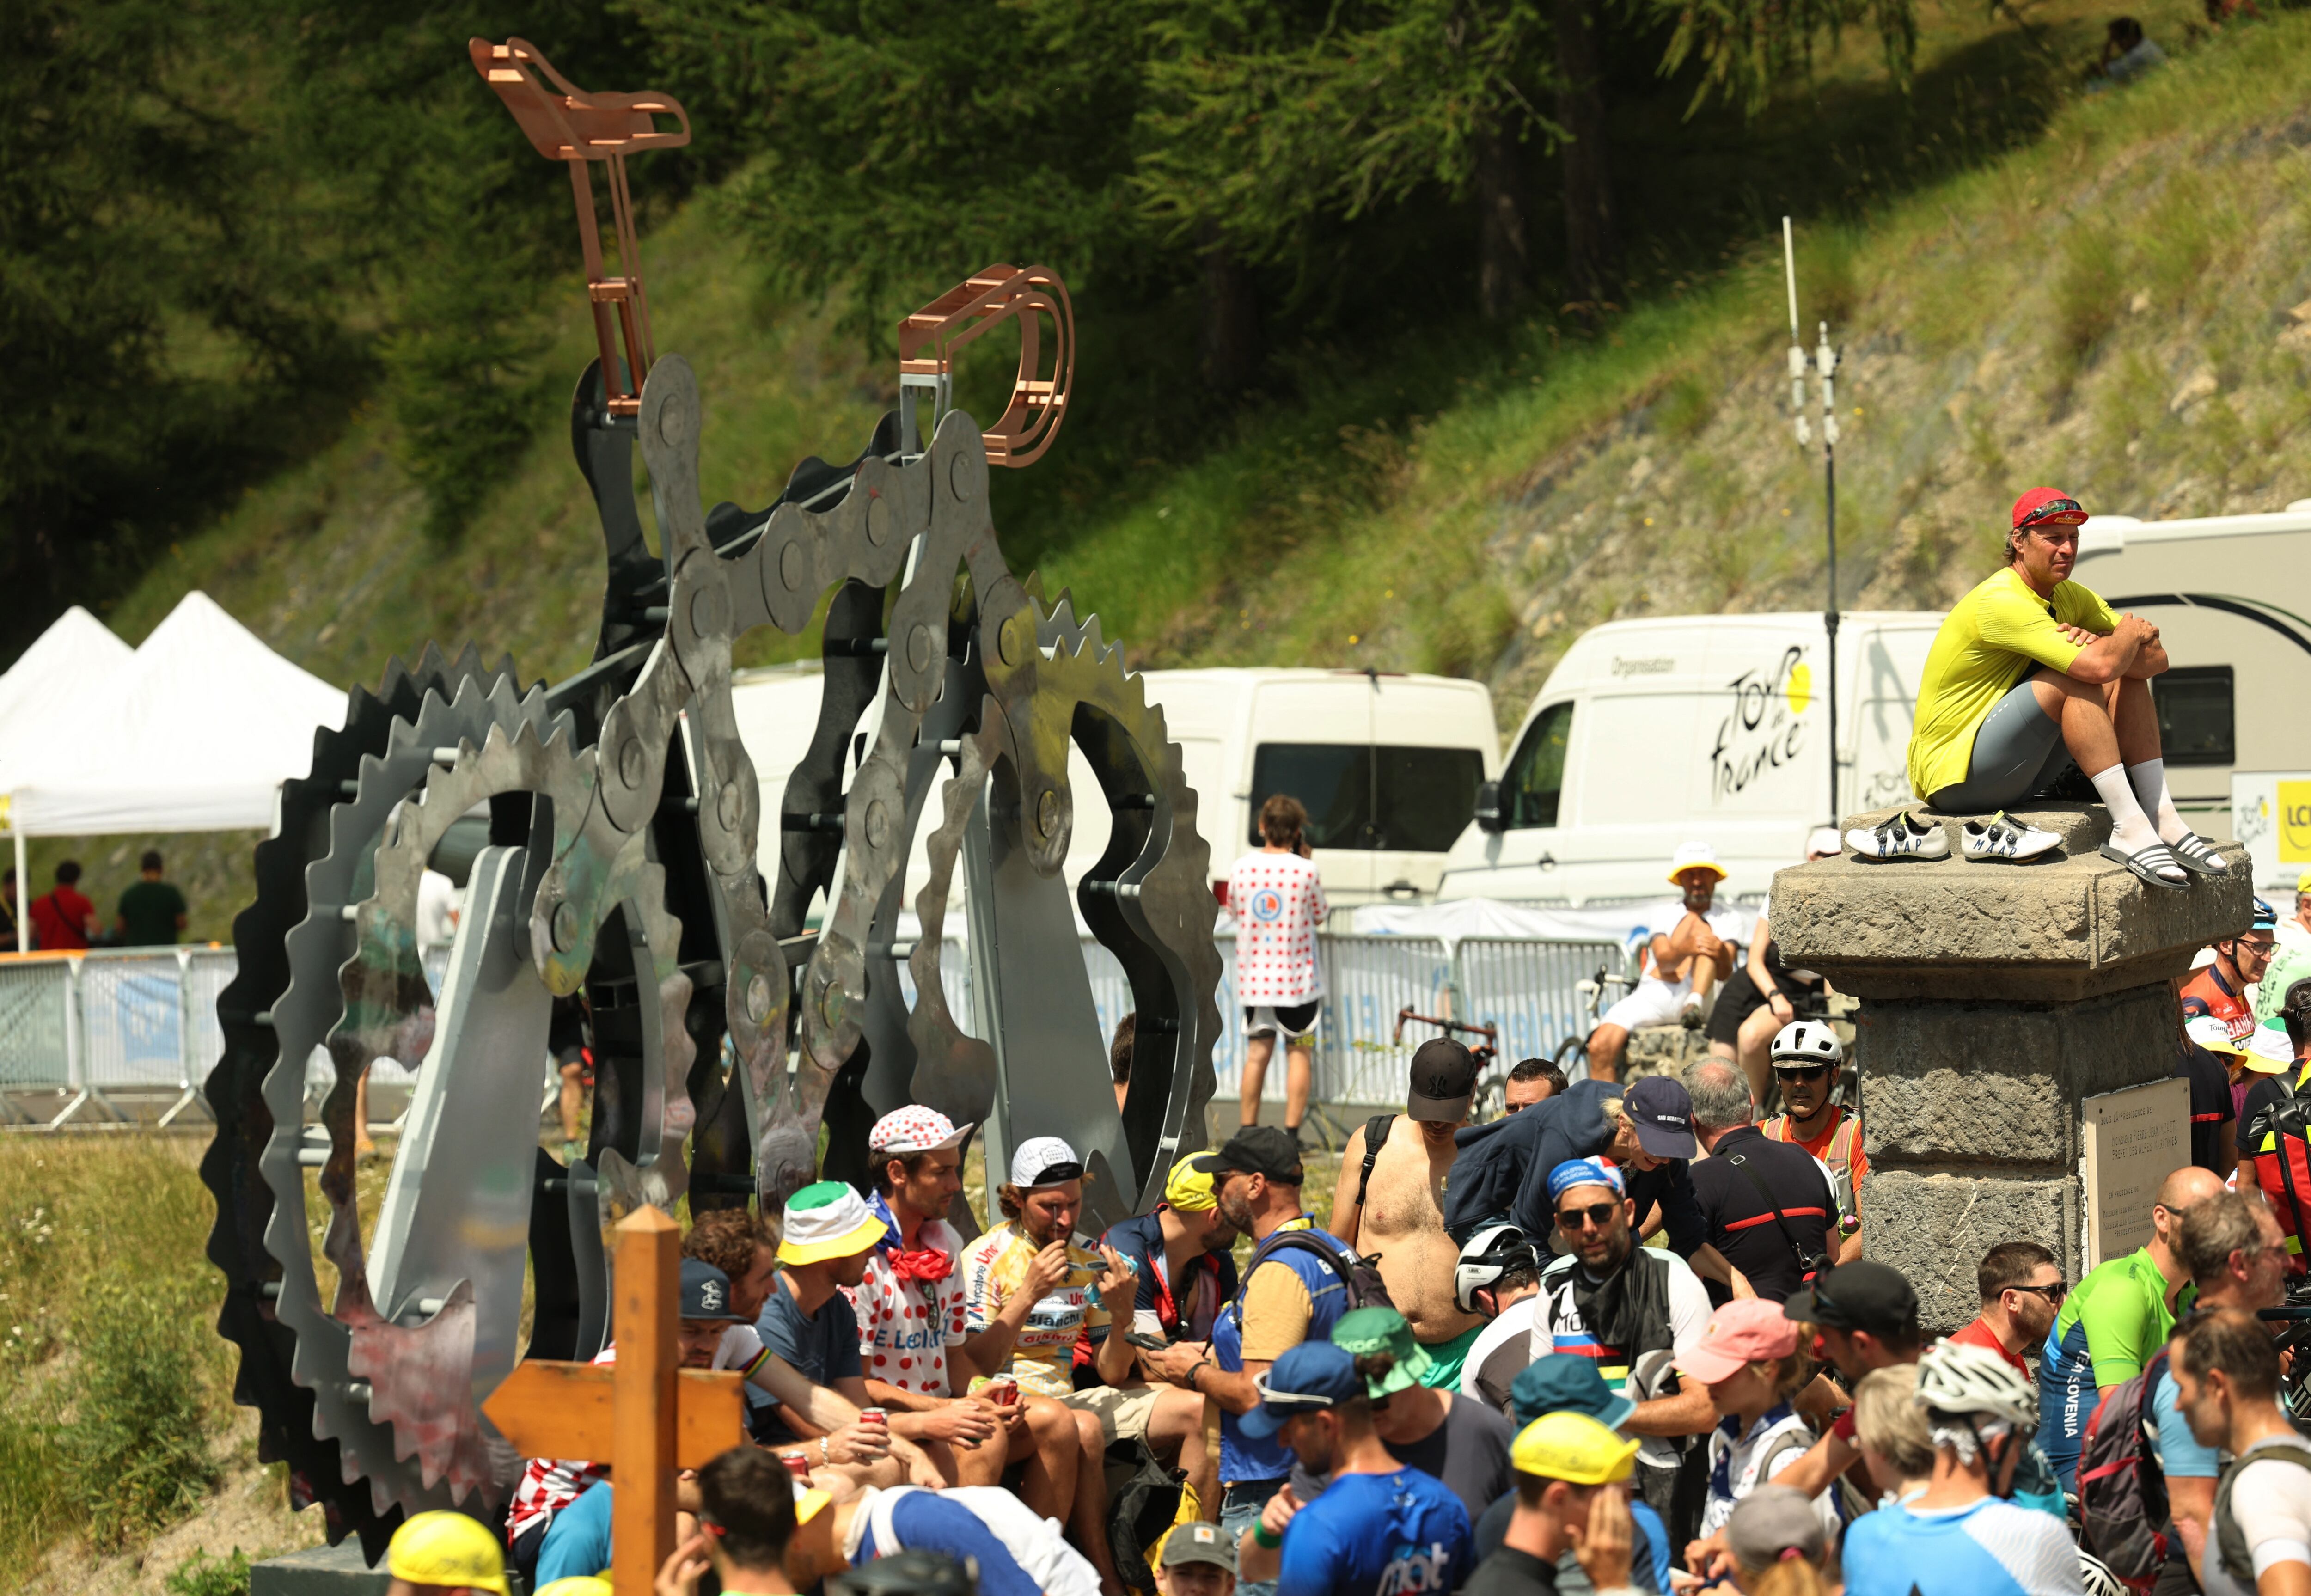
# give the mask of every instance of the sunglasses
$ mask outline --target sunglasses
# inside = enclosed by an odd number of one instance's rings
[[[1809,1081],[1818,1080],[1827,1073],[1827,1065],[1795,1066],[1776,1065],[1773,1066],[1773,1073],[1777,1078],[1792,1081]]]
[[[2066,1283],[2058,1283],[2052,1286],[2036,1286],[2018,1285],[2010,1286],[2005,1289],[2028,1293],[2040,1295],[2052,1306],[2059,1308],[2066,1297],[2071,1286]]]
[[[1602,1229],[1607,1227],[1619,1205],[1608,1202],[1557,1211],[1557,1217],[1558,1227],[1568,1232],[1577,1232],[1588,1225]]]

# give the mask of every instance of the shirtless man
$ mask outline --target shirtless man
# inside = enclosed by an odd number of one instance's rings
[[[1407,1114],[1389,1117],[1366,1182],[1367,1125],[1353,1133],[1345,1149],[1329,1228],[1359,1253],[1375,1260],[1391,1297],[1434,1361],[1423,1382],[1440,1389],[1456,1390],[1465,1355],[1484,1326],[1482,1318],[1461,1311],[1454,1297],[1459,1249],[1444,1227],[1441,1206],[1442,1186],[1458,1152],[1453,1133],[1466,1123],[1479,1066],[1465,1046],[1446,1037],[1424,1042],[1412,1058]]]
[[[1724,935],[1733,928],[1729,917],[1712,914],[1714,888],[1725,875],[1708,843],[1687,842],[1677,849],[1668,879],[1683,894],[1684,912],[1672,930],[1650,937],[1636,988],[1606,1010],[1586,1042],[1590,1077],[1616,1081],[1630,1032],[1641,1026],[1700,1023],[1700,1011],[1713,985],[1731,973],[1734,949]]]

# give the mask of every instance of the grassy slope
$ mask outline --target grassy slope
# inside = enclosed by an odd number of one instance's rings
[[[1241,419],[1235,440],[1182,466],[1146,461],[1052,531],[1042,502],[1021,537],[1054,586],[1071,585],[1147,663],[1313,662],[1443,669],[1491,677],[1509,720],[1577,631],[1614,615],[1817,605],[1821,532],[1818,469],[1788,445],[1778,261],[1754,249],[1636,305],[1599,340],[1570,336],[1549,317],[1476,345],[1437,339]],[[2135,88],[2062,106],[2033,146],[1877,206],[1862,222],[1804,228],[1806,316],[1830,314],[1844,342],[1840,560],[1847,601],[1932,605],[1974,580],[2004,503],[2027,482],[2058,479],[2096,508],[2166,514],[2274,507],[2311,490],[2301,350],[2280,343],[2279,312],[2303,299],[2304,170],[2289,83],[2311,55],[2311,22],[2298,17],[2214,40]],[[256,493],[151,575],[110,619],[135,640],[190,586],[203,586],[288,655],[333,680],[373,679],[388,654],[433,638],[511,650],[527,674],[561,675],[586,658],[597,590],[595,522],[558,426],[548,424],[461,544],[445,552],[418,533],[416,496],[392,464],[386,423],[362,417],[327,454]],[[886,378],[829,336],[824,318],[772,305],[699,205],[653,240],[649,260],[661,348],[690,355],[707,395],[706,494],[760,504],[804,453],[848,458],[890,394]],[[741,649],[747,662],[809,651],[807,641],[758,635]],[[1929,57],[1981,42],[1948,16],[1929,29]],[[574,315],[559,364],[574,371],[589,350]],[[2203,369],[2216,391],[2175,408],[2169,403]],[[1868,65],[1849,48],[1821,94]]]

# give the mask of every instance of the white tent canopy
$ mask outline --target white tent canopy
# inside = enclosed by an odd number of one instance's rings
[[[74,605],[57,619],[0,678],[0,794],[28,784],[38,749],[47,741],[49,729],[88,724],[109,700],[114,676],[130,662],[134,651],[84,608]]]
[[[71,835],[268,829],[275,823],[277,786],[310,768],[315,728],[341,726],[348,695],[277,655],[202,592],[189,593],[133,654],[104,668],[102,649],[87,635],[91,626],[116,649],[121,646],[83,610],[69,611],[0,681],[0,789],[12,793],[11,820],[20,835]],[[88,663],[68,676],[42,651],[62,659],[65,647],[49,644],[69,624],[66,640]]]

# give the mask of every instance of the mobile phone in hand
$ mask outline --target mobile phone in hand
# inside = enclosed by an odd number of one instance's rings
[[[1134,1330],[1125,1332],[1123,1338],[1128,1345],[1147,1351],[1168,1351],[1173,1343]]]

